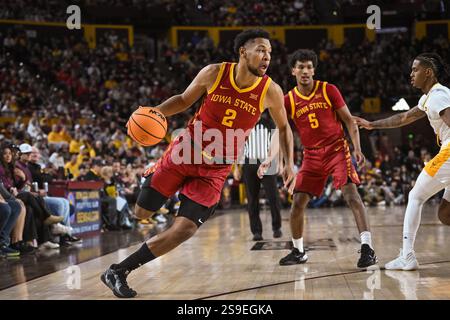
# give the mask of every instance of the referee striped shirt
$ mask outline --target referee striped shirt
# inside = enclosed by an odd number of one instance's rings
[[[247,140],[245,145],[244,150],[245,163],[256,163],[256,161],[263,161],[267,158],[270,147],[272,135],[273,134],[272,130],[274,127],[270,122],[270,121],[262,118],[251,132]]]

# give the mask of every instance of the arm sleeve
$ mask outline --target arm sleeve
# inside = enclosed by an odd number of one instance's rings
[[[326,91],[327,95],[330,100],[333,109],[339,109],[345,106],[346,104],[339,90],[335,85],[331,84],[327,84],[326,87]]]

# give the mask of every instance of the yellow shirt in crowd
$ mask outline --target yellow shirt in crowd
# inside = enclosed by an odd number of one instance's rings
[[[66,163],[64,167],[66,172],[66,176],[69,172],[74,176],[72,177],[76,179],[79,175],[79,166],[80,164],[78,160],[75,164],[71,164],[73,163],[71,162]]]
[[[63,142],[65,141],[62,135],[58,132],[51,131],[48,135],[48,142],[51,143],[56,143]]]

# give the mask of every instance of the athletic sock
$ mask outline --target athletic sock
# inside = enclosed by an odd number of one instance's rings
[[[144,243],[137,251],[129,256],[121,262],[118,264],[114,265],[114,269],[124,269],[130,272],[135,269],[156,258],[156,257],[149,249],[146,243]]]
[[[371,232],[367,231],[364,231],[360,234],[361,244],[365,244],[369,245],[369,247],[373,249],[372,245],[371,236]]]
[[[303,238],[295,239],[292,238],[292,240],[294,247],[298,249],[300,252],[304,252],[303,243]]]
[[[404,233],[403,236],[403,248],[402,253],[403,251],[403,257],[407,258],[406,257],[409,253],[413,251],[415,238],[415,233]]]

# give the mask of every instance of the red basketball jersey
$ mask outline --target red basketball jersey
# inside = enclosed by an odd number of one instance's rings
[[[213,150],[209,155],[215,157],[221,157],[234,162],[242,149],[251,130],[255,126],[264,110],[264,99],[272,79],[266,75],[260,77],[251,87],[239,89],[235,82],[234,77],[236,63],[231,63],[225,62],[221,64],[220,70],[214,84],[208,92],[199,110],[188,126],[188,130],[195,141],[195,145],[202,146],[202,150],[211,150],[211,147],[207,148],[211,143],[208,139],[219,130],[223,138],[223,148]],[[194,132],[196,126],[201,126],[203,138],[200,142],[198,135]]]
[[[288,115],[294,122],[301,139],[302,144],[307,148],[315,148],[327,145],[340,138],[344,138],[344,133],[342,125],[336,113],[336,110],[345,106],[345,102],[342,97],[339,91],[334,85],[321,81],[314,81],[314,87],[313,91],[309,96],[305,96],[300,93],[296,87],[290,91],[285,96],[285,107]]]

